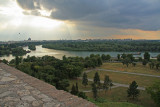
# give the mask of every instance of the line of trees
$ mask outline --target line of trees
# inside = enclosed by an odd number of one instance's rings
[[[96,40],[98,41],[84,41],[86,42],[82,41],[56,41],[44,44],[43,46],[44,48],[55,49],[61,50],[74,51],[109,51],[126,52],[143,52],[147,51],[154,52],[159,52],[160,50],[160,42],[158,41],[120,41],[112,40],[114,41],[110,40],[112,41],[98,40],[100,41]]]
[[[152,60],[151,61],[149,52],[145,52],[144,54],[144,58],[142,60],[141,56],[139,59],[134,59],[136,58],[132,55],[134,54],[121,54],[123,55],[118,54],[117,57],[118,61],[121,61],[123,65],[126,65],[127,67],[132,64],[135,68],[137,62],[142,62],[142,65],[146,66],[148,64],[150,68],[151,69],[152,69],[156,68],[157,70],[157,72],[160,66],[160,53],[157,57],[157,60]]]
[[[52,85],[53,85],[58,89],[68,91],[67,87],[69,86],[69,82],[68,79],[71,79],[76,78],[80,76],[84,68],[93,68],[102,65],[102,61],[100,56],[92,54],[88,57],[84,58],[80,57],[69,57],[63,56],[63,59],[61,60],[56,58],[52,56],[47,56],[39,57],[31,56],[33,57],[28,56],[28,57],[23,59],[23,58],[16,56],[16,58],[10,61],[9,64],[26,73],[37,78],[49,83]]]

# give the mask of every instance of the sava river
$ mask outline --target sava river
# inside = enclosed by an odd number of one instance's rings
[[[42,45],[38,45],[37,47],[36,45],[36,49],[35,51],[31,51],[31,52],[26,54],[26,55],[23,56],[23,58],[26,58],[28,55],[31,56],[41,57],[46,55],[50,56],[54,56],[55,58],[62,59],[62,58],[65,54],[67,57],[72,56],[76,56],[85,57],[90,55],[91,54],[101,54],[99,55],[104,54],[108,54],[112,56],[110,57],[117,57],[117,54],[128,53],[137,53],[135,52],[98,52],[82,51],[64,51],[51,49],[43,48]],[[6,56],[0,57],[1,61],[3,59],[5,59],[9,61],[15,58],[14,56],[10,55],[8,56]],[[151,58],[154,57],[156,57],[159,53],[160,55],[160,53],[152,52],[150,52]],[[143,57],[143,53],[144,54],[142,51],[141,55],[133,55],[136,57]],[[29,50],[28,47],[24,47],[25,50]]]

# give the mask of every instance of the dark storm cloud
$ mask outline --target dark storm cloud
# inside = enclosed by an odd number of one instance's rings
[[[39,6],[39,10],[42,7],[47,10],[51,10],[52,12],[50,18],[61,20],[66,20],[73,21],[78,24],[82,24],[105,27],[124,28],[142,29],[145,30],[159,30],[160,28],[160,19],[159,21],[160,15],[160,0],[17,0],[17,1],[22,8],[27,9],[33,10],[38,8]]]

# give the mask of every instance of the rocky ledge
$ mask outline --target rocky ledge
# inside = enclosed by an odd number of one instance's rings
[[[2,63],[0,63],[0,107],[96,107],[93,103],[89,102],[88,101],[61,90],[58,90],[53,86],[35,78],[28,75],[14,68],[9,66]]]

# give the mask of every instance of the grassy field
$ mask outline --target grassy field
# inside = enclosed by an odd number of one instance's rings
[[[140,86],[147,87],[151,85],[156,81],[159,81],[160,79],[160,78],[148,77],[144,76],[140,76],[128,74],[117,73],[113,72],[103,71],[93,71],[86,74],[89,76],[87,77],[93,79],[96,72],[98,72],[101,80],[104,80],[104,76],[107,75],[108,75],[113,82],[121,83],[125,84],[129,84],[128,85],[133,81],[135,80],[138,84]]]
[[[100,67],[98,68],[104,69],[115,70],[129,72],[141,73],[148,74],[156,75],[160,75],[160,69],[158,70],[154,68],[155,69],[150,69],[149,65],[144,66],[140,63],[136,63],[138,64],[134,67],[131,65],[130,64],[128,68],[127,66],[122,64],[123,63],[105,63]]]
[[[147,107],[156,107],[156,106],[152,99],[151,100],[149,93],[148,95],[146,91],[140,91],[140,95],[137,100],[134,100],[134,101],[128,98],[127,97],[127,88],[122,87],[119,87],[115,88],[111,89],[113,90],[108,90],[106,94],[105,91],[99,91],[98,94],[99,98],[102,98],[106,100],[106,101],[102,103],[94,102],[96,104],[100,107],[142,107],[140,106]],[[138,85],[143,87],[147,87],[151,85],[156,81],[159,81],[160,79],[160,78],[149,77],[133,75],[129,74],[125,74],[112,72],[104,71],[92,71],[86,74],[89,76],[87,77],[93,79],[95,72],[98,72],[100,76],[100,79],[103,80],[105,75],[109,75],[109,76],[113,82],[115,82],[129,85],[131,82],[135,80],[138,84]],[[160,70],[158,73],[156,69],[150,69],[149,66],[144,66],[141,64],[137,64],[134,68],[131,64],[128,68],[120,63],[105,63],[100,67],[98,68],[105,69],[116,70],[128,72],[132,72],[148,74],[156,75],[160,75]],[[76,84],[77,81],[79,89],[81,91],[83,91],[92,90],[91,83],[93,82],[89,82],[89,86],[88,84],[85,88],[82,84],[82,80],[78,79],[73,79],[75,80],[70,80],[70,87],[67,88],[70,90],[71,90],[72,84]],[[89,99],[93,99],[93,93],[91,92],[86,93]]]
[[[137,100],[133,101],[133,100],[127,98],[127,88],[119,87],[120,88],[115,88],[111,90],[107,90],[109,91],[105,94],[105,92],[103,91],[98,92],[98,94],[100,98],[104,98],[108,100],[108,101],[117,102],[126,102],[133,103],[139,105],[141,105],[145,107],[156,107],[156,106],[152,100],[151,101],[150,95],[147,94],[146,91],[140,91],[140,95]],[[93,95],[91,91],[90,93],[86,93],[86,94],[89,98],[93,98]],[[102,107],[106,107],[102,105],[104,104],[100,104],[101,106]],[[120,107],[121,107],[121,105],[117,106]],[[115,107],[113,106],[108,106],[111,107]],[[135,105],[132,107],[136,107]],[[122,106],[123,107],[123,103]],[[130,107],[129,105],[128,107]]]
[[[102,107],[143,107],[141,106],[130,103],[124,102],[107,102],[105,103],[96,103],[97,106]]]
[[[106,91],[100,91],[98,92],[98,96],[101,98],[103,98],[107,100],[108,101],[103,103],[99,103],[93,102],[96,104],[100,107],[139,107],[141,106],[137,106],[137,105],[141,105],[145,107],[156,107],[153,101],[152,99],[151,101],[150,95],[145,92],[147,91],[140,91],[140,97],[139,95],[138,100],[133,101],[127,98],[127,88],[119,87],[117,88],[115,88],[107,91],[107,93],[104,92]],[[93,82],[89,82],[89,86],[88,84],[86,88],[82,85],[82,80],[74,79],[75,80],[70,80],[70,87],[67,88],[70,90],[71,90],[72,84],[76,84],[76,82],[78,83],[79,91],[93,90],[92,89],[90,84]],[[87,98],[93,98],[93,96],[92,92],[89,92],[85,94],[89,97]],[[136,105],[134,105],[135,103]],[[131,104],[132,103],[134,104]]]

